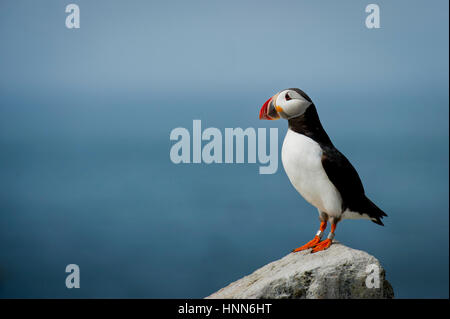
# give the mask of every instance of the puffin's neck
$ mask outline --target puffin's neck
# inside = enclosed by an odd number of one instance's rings
[[[293,131],[306,136],[312,139],[318,143],[324,145],[333,146],[332,142],[325,131],[322,126],[316,109],[314,103],[308,107],[308,108],[304,114],[302,115],[288,120],[289,128]]]

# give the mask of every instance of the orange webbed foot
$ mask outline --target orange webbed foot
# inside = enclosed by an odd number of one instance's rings
[[[297,252],[305,250],[316,246],[320,242],[320,238],[319,236],[315,236],[313,240],[310,241],[304,245],[293,250],[292,252]]]
[[[330,246],[332,243],[332,239],[326,239],[324,240],[315,246],[315,247],[312,251],[312,253],[315,253],[320,251],[325,250],[330,247]]]

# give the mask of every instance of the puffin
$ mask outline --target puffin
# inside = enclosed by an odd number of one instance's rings
[[[383,227],[382,217],[388,216],[367,197],[359,175],[348,159],[335,147],[321,124],[315,104],[307,94],[298,88],[289,88],[279,92],[267,100],[263,105],[259,114],[259,120],[277,120],[281,118],[288,121],[288,129],[283,144],[281,154],[283,167],[292,185],[305,200],[318,209],[320,223],[319,230],[311,241],[293,250],[295,252],[307,250],[312,248],[311,252],[314,253],[328,249],[331,245],[335,236],[336,226],[343,219],[367,219]],[[322,240],[327,223],[331,223],[331,230],[326,239]]]

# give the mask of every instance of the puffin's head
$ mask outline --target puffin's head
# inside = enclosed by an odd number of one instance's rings
[[[288,120],[302,115],[305,113],[309,106],[313,104],[311,100],[302,90],[295,88],[292,88],[281,91],[270,98],[265,102],[260,111],[259,119],[272,120],[276,120],[280,118],[280,117]]]

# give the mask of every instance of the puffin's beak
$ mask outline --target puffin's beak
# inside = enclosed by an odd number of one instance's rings
[[[275,98],[276,100],[277,95],[275,95],[267,100],[263,105],[260,111],[259,115],[259,119],[262,120],[276,120],[280,118],[280,117],[277,111],[274,106],[273,101]]]

